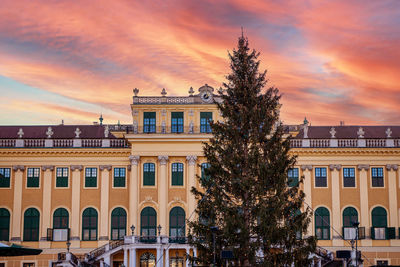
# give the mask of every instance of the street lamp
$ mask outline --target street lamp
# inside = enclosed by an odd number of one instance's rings
[[[66,243],[67,247],[67,251],[69,254],[70,248],[70,246],[71,244],[69,240],[68,239]]]
[[[131,225],[130,230],[131,228],[132,236],[134,235],[135,226],[133,225]]]
[[[358,242],[359,226],[360,223],[358,222],[353,222],[353,226],[356,230],[355,240],[356,254],[356,267],[360,266],[359,265],[358,254],[358,248],[357,244]]]
[[[160,224],[159,224],[157,228],[158,230],[158,235],[160,236],[161,231],[162,227]]]
[[[217,226],[213,226],[209,229],[211,229],[213,237],[213,267],[215,267],[216,263],[216,238],[215,238],[216,236],[216,232],[219,230]]]

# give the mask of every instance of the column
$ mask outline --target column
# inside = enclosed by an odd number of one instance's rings
[[[190,248],[186,248],[186,256],[187,254],[186,259],[186,267],[189,267],[189,262]]]
[[[109,228],[108,226],[109,218],[109,178],[112,167],[111,165],[101,165],[100,164],[99,169],[101,173],[101,191],[100,214],[100,223],[99,244],[100,246],[105,244],[109,238],[108,232]]]
[[[160,165],[160,171],[158,187],[158,191],[159,215],[159,222],[162,227],[161,231],[161,235],[167,235],[168,215],[167,217],[168,203],[168,190],[169,188],[167,166],[168,160],[168,156],[158,156],[158,158]]]
[[[129,226],[133,225],[138,229],[139,229],[138,220],[138,185],[139,187],[138,180],[138,165],[140,160],[140,156],[136,156],[132,155],[129,158],[131,162],[131,174],[129,186]]]
[[[195,209],[196,208],[196,204],[194,195],[191,192],[191,187],[195,187],[196,175],[196,164],[197,156],[193,155],[190,155],[186,157],[188,164],[188,177],[187,196],[188,210],[187,214],[187,218],[189,218],[189,217]]]
[[[136,265],[136,250],[135,248],[131,248],[130,251],[130,262],[129,266],[131,267],[135,267]]]
[[[165,251],[165,267],[169,267],[169,249],[168,247]]]
[[[80,241],[79,243],[80,237],[80,200],[81,178],[81,172],[83,169],[82,165],[70,165],[71,175],[72,196],[71,215],[71,248],[80,248]]]
[[[124,248],[123,251],[124,255],[123,253],[124,256],[123,261],[124,266],[127,267],[128,265],[128,252],[126,248]]]
[[[104,257],[104,262],[106,265],[106,267],[112,266],[111,265],[111,259],[109,254],[108,256]]]
[[[312,206],[312,197],[311,193],[312,187],[312,179],[311,177],[312,165],[302,165],[301,168],[303,170],[304,180],[303,186],[304,186],[305,199],[304,200],[306,204],[304,206],[304,210],[305,210],[309,207],[311,210]],[[312,218],[308,226],[307,235],[309,236],[313,235],[313,227],[314,221]]]
[[[361,164],[357,166],[359,173],[360,195],[360,227],[365,227],[366,236],[367,235],[368,235],[370,229],[369,214],[368,192],[368,178],[367,173],[369,169],[369,165],[363,164]],[[371,246],[372,244],[372,240],[368,239],[363,239],[365,240],[361,240],[361,245],[364,246]]]
[[[163,249],[160,245],[157,249],[156,262],[156,267],[163,267]]]
[[[342,218],[340,210],[340,183],[339,178],[340,180],[340,175],[341,165],[333,165],[333,164],[329,166],[329,167],[331,171],[332,189],[332,225],[335,230],[337,230],[341,229],[341,218]],[[333,231],[332,233],[333,241],[333,246],[343,246],[343,241],[341,237],[337,235],[337,233]]]
[[[12,228],[11,235],[11,241],[14,242],[21,242],[21,226],[22,204],[22,194],[23,180],[23,176],[25,168],[24,166],[16,165],[18,166],[13,166],[14,176],[14,196],[13,203],[12,220],[12,224],[10,224],[11,228]]]
[[[398,165],[387,165],[386,168],[388,172],[388,179],[389,201],[389,227],[395,227],[396,232],[399,226],[398,221],[398,216],[397,193],[396,178],[396,174],[398,169]],[[400,241],[398,240],[391,240],[391,244],[394,245],[400,245]]]
[[[42,236],[40,240],[41,241],[39,245],[40,248],[50,248],[50,242],[47,242],[47,229],[51,227],[51,202],[52,180],[52,174],[55,166],[51,166],[47,165],[46,166],[42,166],[42,170],[44,174],[43,177],[43,203],[42,207],[43,207],[41,222],[42,220],[42,227],[41,234]]]

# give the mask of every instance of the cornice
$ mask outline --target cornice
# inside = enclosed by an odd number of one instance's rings
[[[292,148],[288,153],[300,156],[311,155],[400,155],[400,148],[331,148],[333,149],[327,148]]]
[[[0,156],[19,156],[46,155],[53,156],[53,155],[57,156],[61,155],[63,156],[74,155],[74,156],[78,155],[85,156],[85,155],[90,156],[122,156],[129,157],[131,150],[130,148],[99,148],[95,149],[69,148],[56,149],[52,148],[53,149],[36,148],[28,149],[8,148],[6,149],[0,149]]]

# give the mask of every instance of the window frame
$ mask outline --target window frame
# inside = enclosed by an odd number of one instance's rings
[[[126,237],[127,231],[127,213],[125,209],[121,207],[117,207],[113,209],[111,213],[111,217],[110,226],[111,224],[110,239],[113,240],[120,240],[124,238],[125,235]],[[116,226],[114,225],[113,220],[114,217],[116,217],[118,221],[118,225]],[[117,230],[117,238],[115,239],[114,237],[113,230]],[[124,233],[121,237],[121,230],[123,230]],[[124,226],[120,224],[123,222]],[[114,214],[118,212],[120,214]],[[120,212],[123,211],[122,213]]]
[[[355,188],[357,187],[356,178],[356,169],[353,167],[344,167],[342,171],[343,180],[342,181],[342,188]],[[345,179],[353,179],[352,184],[353,182],[353,186],[349,186],[350,182],[347,180],[347,183]],[[350,175],[353,174],[353,176]]]
[[[35,242],[39,241],[40,237],[40,214],[39,210],[33,207],[29,207],[31,208],[26,209],[23,215],[23,221],[24,219],[23,228],[23,241],[30,242]],[[29,224],[31,225],[27,225],[27,213],[28,211],[33,212],[33,211],[37,212],[37,216],[31,215],[29,215],[29,220],[30,218]],[[34,218],[37,218],[37,227],[33,226],[32,226]],[[38,238],[33,238],[33,236],[36,231],[37,237]],[[27,235],[27,234],[29,230],[29,235]],[[30,226],[29,228],[27,227]]]
[[[174,162],[172,163],[171,164],[171,184],[170,182],[171,187],[181,187],[185,186],[185,181],[184,183],[185,178],[184,173],[185,169],[184,168],[184,163],[180,162]],[[179,184],[181,183],[177,183],[181,181],[183,183]],[[173,170],[176,169],[175,171]],[[177,180],[180,179],[182,180]]]
[[[156,185],[156,164],[153,162],[144,162],[142,165],[143,170],[142,173],[143,173],[142,178],[142,187],[147,187],[145,188],[151,187],[155,187]],[[146,183],[149,182],[148,179],[153,179],[152,183]],[[152,177],[150,177],[151,175],[152,173]],[[150,170],[155,169],[152,171]],[[148,172],[147,170],[148,168]]]
[[[4,178],[1,178],[0,176],[0,189],[10,189],[11,187],[11,168],[2,167],[1,169],[0,167],[0,175],[4,176]],[[6,175],[8,172],[8,176]],[[7,181],[3,181],[6,180],[7,178]]]
[[[384,179],[385,175],[384,172],[384,168],[382,167],[371,167],[371,188],[385,188],[385,183]],[[376,171],[377,176],[374,176],[374,171]],[[376,185],[376,183],[380,184],[379,181],[381,181],[381,184],[383,185]],[[381,171],[382,176],[379,176],[380,172]],[[377,180],[378,178],[379,180]]]
[[[299,168],[293,167],[294,168],[289,168],[288,173],[288,179],[287,183],[288,187],[294,187],[299,185]],[[293,173],[293,172],[297,173],[297,174],[296,178]],[[291,178],[294,180],[289,180]],[[291,177],[292,176],[294,177]]]
[[[343,239],[347,240],[351,240],[353,236],[355,237],[357,229],[351,224],[349,223],[348,224],[346,218],[348,218],[349,222],[353,222],[358,222],[358,213],[357,209],[351,206],[349,206],[345,208],[342,213],[342,226],[343,232],[342,230]],[[354,230],[350,230],[351,232],[350,237],[347,237],[345,233],[346,230],[344,229],[350,229],[350,228]],[[354,217],[355,217],[355,221],[354,221]]]
[[[82,213],[82,241],[97,241],[98,239],[98,212],[95,208],[91,207],[87,207]],[[88,217],[89,223],[89,225],[88,226],[84,225],[85,219],[83,218]],[[91,218],[95,218],[95,226],[92,226],[91,223]],[[92,237],[92,230],[95,230],[95,235],[94,240]],[[88,232],[88,238],[85,238],[85,230],[89,231]],[[85,215],[85,212],[90,212],[94,214]],[[92,212],[94,211],[95,213]]]
[[[321,206],[316,209],[314,213],[314,223],[315,237],[319,240],[331,240],[331,231],[330,227],[331,223],[330,218],[331,220],[330,211],[325,207]],[[322,225],[317,225],[317,216],[320,217],[321,217],[321,221]],[[323,238],[318,238],[318,229],[321,229],[322,237]],[[324,229],[327,229],[328,237],[324,237]],[[326,222],[326,217],[328,217],[328,222]],[[324,225],[327,223],[328,223],[328,225]],[[319,209],[319,213],[318,211]]]
[[[11,218],[11,214],[9,210],[5,208],[0,208],[0,241],[9,241],[10,239],[10,232]],[[6,234],[7,232],[7,236],[6,238]],[[7,219],[8,216],[8,221]]]
[[[185,233],[186,223],[186,213],[184,209],[182,207],[176,206],[171,209],[169,213],[169,241],[172,243],[180,243],[184,242],[186,237]],[[176,217],[176,222],[177,223],[173,224],[172,219],[173,216]],[[182,216],[183,214],[183,225],[179,223]],[[172,235],[172,231],[176,231],[176,235]]]
[[[27,171],[26,178],[27,176],[26,183],[26,188],[29,189],[40,189],[41,182],[40,179],[41,174],[40,167],[29,167],[28,169],[27,167]],[[29,185],[34,182],[32,179],[37,179],[37,186],[35,186]],[[30,175],[30,170],[32,170],[32,175]],[[38,173],[36,177],[35,172],[38,171]]]
[[[143,112],[143,133],[156,133],[157,117],[156,112],[154,111],[145,111],[147,112]]]
[[[201,180],[203,181],[207,181],[205,182],[209,181],[210,177],[210,176],[205,174],[205,169],[206,169],[210,168],[211,164],[207,162],[203,162],[203,164],[202,162],[200,166],[201,172]]]
[[[55,188],[60,189],[65,189],[69,188],[69,168],[67,167],[58,167],[56,168],[55,179]],[[61,184],[60,178],[61,179],[65,179],[66,181],[66,186],[60,186],[59,184],[59,180]],[[61,176],[59,176],[59,170],[61,170]],[[65,177],[65,172],[63,171],[66,171],[66,175]],[[64,182],[65,184],[65,181]]]
[[[97,189],[98,187],[98,168],[96,167],[85,167],[85,173],[84,188],[87,189]],[[95,186],[91,186],[90,183],[88,187],[88,182],[90,182],[91,181],[87,179],[92,179],[95,178],[95,182]],[[96,174],[96,175],[94,178],[93,174],[93,170],[95,170]],[[90,176],[88,176],[88,174],[87,170],[89,170],[90,168]]]
[[[66,208],[60,207],[56,209],[55,209],[53,213],[53,229],[68,229],[69,227],[69,212]],[[56,227],[56,218],[60,218],[60,227],[58,224]],[[63,223],[63,218],[65,219],[66,217],[66,225],[62,225]],[[57,212],[62,214],[56,214]],[[66,211],[66,215],[65,213]]]
[[[155,242],[157,237],[157,213],[155,209],[152,207],[148,206],[143,208],[140,214],[140,236],[144,242]],[[150,225],[151,217],[154,216],[154,226]],[[148,225],[144,226],[144,220],[147,220]],[[154,236],[149,234],[150,231],[154,231]],[[145,235],[143,235],[143,231],[145,231],[148,233]],[[147,214],[144,213],[149,213]]]
[[[174,111],[176,112],[171,112],[171,133],[184,133],[184,112],[182,111]]]
[[[314,170],[314,187],[317,188],[328,188],[328,175],[327,168],[325,167],[315,167]],[[325,178],[325,186],[323,186],[317,185],[318,178],[319,179],[323,179],[321,178]],[[317,176],[317,174],[318,170],[321,174],[320,176]],[[325,173],[325,177],[324,175],[323,177],[321,172],[324,171]],[[321,182],[320,180],[319,182]]]
[[[200,114],[200,133],[211,133],[211,131],[210,122],[213,121],[213,112],[211,111],[201,111]]]
[[[127,178],[126,180],[127,174],[127,169],[124,167],[114,167],[113,170],[113,179],[112,188],[121,189],[127,188]],[[118,179],[121,184],[122,184],[121,180],[122,182],[123,180],[123,186],[117,184]],[[121,174],[121,170],[123,170],[123,177]],[[116,175],[117,169],[118,171],[118,175]]]

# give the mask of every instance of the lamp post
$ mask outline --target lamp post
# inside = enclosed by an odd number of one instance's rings
[[[213,267],[217,266],[216,265],[216,232],[218,231],[218,227],[216,226],[214,226],[210,228],[212,232],[213,238]]]
[[[356,267],[360,266],[359,265],[358,254],[358,240],[359,228],[359,224],[361,223],[357,222],[353,222],[353,226],[356,230],[355,240],[356,256]]]
[[[67,247],[67,251],[69,254],[70,250],[70,246],[71,244],[69,240],[68,239],[66,243]]]
[[[157,228],[158,230],[158,235],[159,237],[161,232],[162,226],[159,224]]]
[[[135,226],[133,225],[131,225],[130,230],[131,228],[132,237],[134,234]]]

